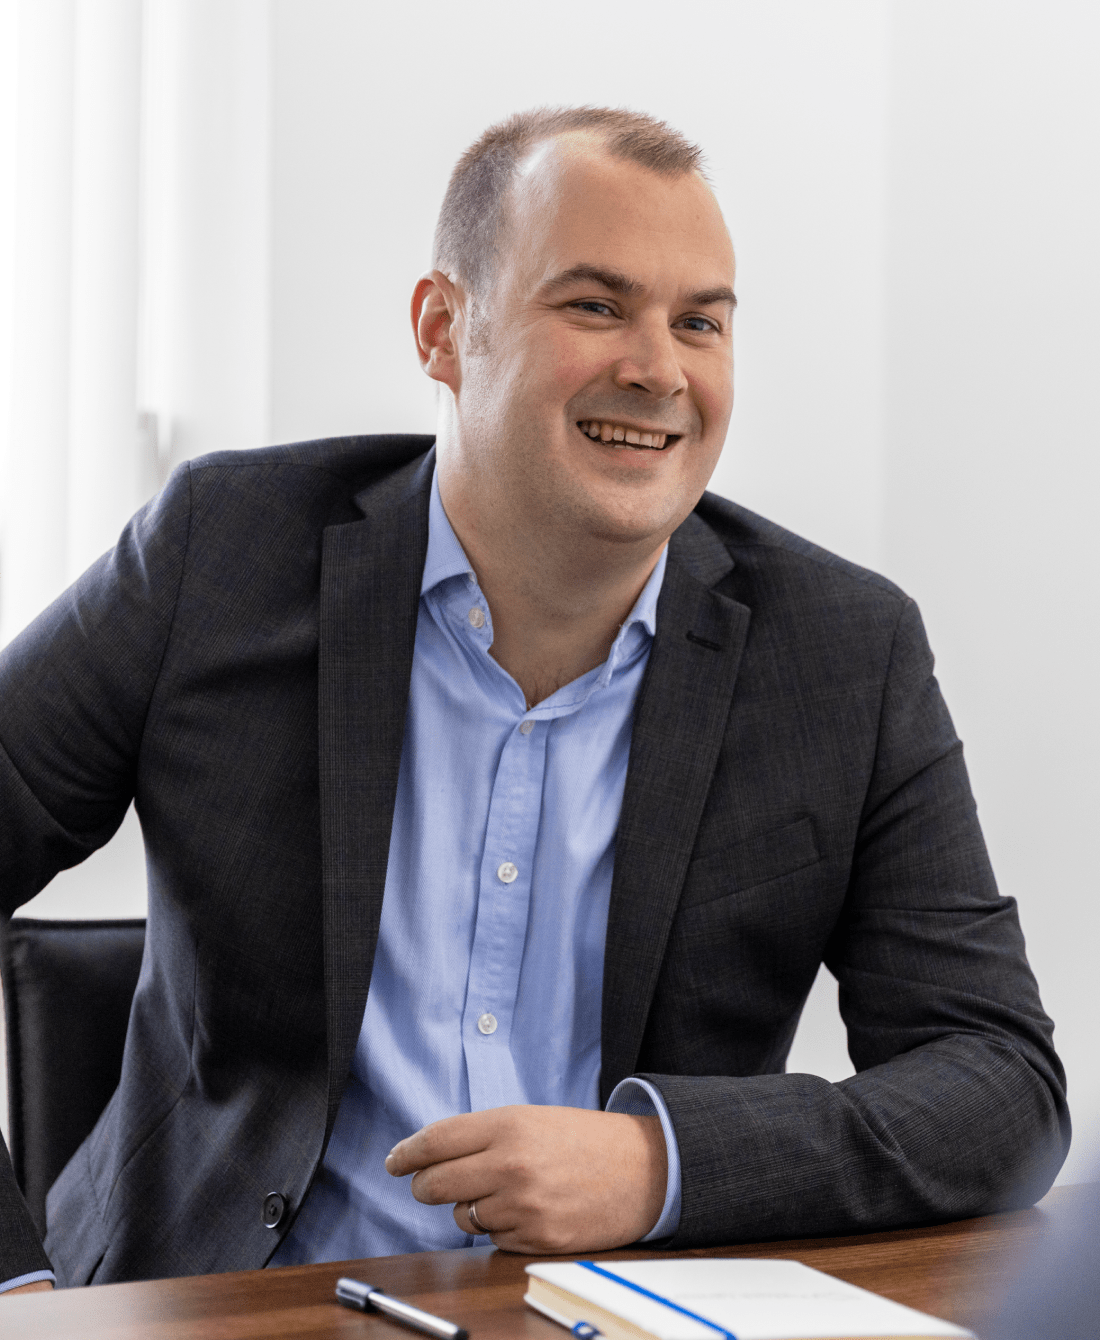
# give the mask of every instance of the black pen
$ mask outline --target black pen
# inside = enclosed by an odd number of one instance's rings
[[[363,1311],[378,1311],[420,1332],[446,1340],[468,1340],[468,1333],[464,1328],[435,1316],[375,1289],[372,1285],[347,1277],[341,1277],[336,1283],[336,1299],[346,1306]]]

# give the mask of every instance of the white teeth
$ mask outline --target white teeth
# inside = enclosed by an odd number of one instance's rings
[[[613,445],[617,448],[628,445],[661,450],[666,446],[668,435],[663,433],[650,433],[606,422],[592,420],[578,422],[578,428],[592,439]]]

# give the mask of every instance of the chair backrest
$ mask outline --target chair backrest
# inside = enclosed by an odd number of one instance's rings
[[[50,1186],[95,1124],[119,1082],[130,1008],[140,969],[145,933],[144,920],[60,921],[14,918],[0,932],[0,954],[6,1030],[10,1150],[15,1174],[40,1233],[45,1234],[45,1199]]]

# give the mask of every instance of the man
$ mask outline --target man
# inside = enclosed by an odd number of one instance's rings
[[[997,898],[960,755],[913,604],[888,584],[703,491],[723,444],[732,404],[733,248],[694,147],[649,117],[587,109],[523,115],[487,132],[457,166],[437,228],[435,268],[416,285],[412,313],[420,361],[441,390],[438,440],[357,439],[213,457],[183,468],[101,563],[6,652],[0,666],[0,886],[10,908],[110,836],[135,796],[150,859],[149,930],[119,1093],[51,1192],[46,1248],[67,1284],[466,1244],[482,1232],[510,1250],[570,1252],[657,1238],[673,1245],[872,1228],[989,1211],[1039,1195],[1052,1180],[1069,1139],[1063,1082],[1010,901]],[[800,1009],[822,957],[839,977],[856,1076],[840,1085],[782,1071]],[[47,1270],[8,1183],[4,1267],[13,1282]]]

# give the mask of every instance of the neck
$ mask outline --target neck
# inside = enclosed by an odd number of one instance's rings
[[[624,543],[581,536],[561,537],[535,522],[486,524],[475,508],[467,506],[462,490],[441,474],[441,495],[448,518],[474,569],[492,616],[494,639],[490,654],[520,684],[529,708],[605,660],[619,630],[652,573],[668,540],[664,538]]]

